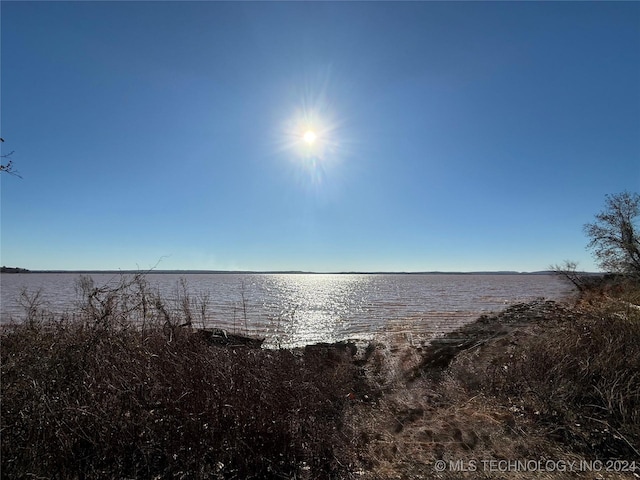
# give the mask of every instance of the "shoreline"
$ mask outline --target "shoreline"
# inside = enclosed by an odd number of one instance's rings
[[[13,274],[98,274],[121,274],[125,275],[170,274],[180,275],[187,274],[199,274],[224,275],[228,274],[249,275],[271,275],[275,274],[290,275],[556,275],[554,271],[550,270],[530,271],[337,271],[323,272],[288,270],[175,270],[159,270],[153,269],[146,271],[142,270],[102,270],[98,269],[82,270],[63,270],[59,269],[45,270],[33,270],[16,267],[3,267],[0,273]],[[597,272],[581,272],[580,275],[593,276],[601,276],[605,274]]]
[[[291,349],[265,349],[253,338],[212,329],[191,329],[178,323],[158,324],[141,331],[104,320],[105,311],[96,311],[96,324],[17,325],[12,331],[2,330],[3,470],[20,475],[34,470],[45,473],[61,463],[70,475],[103,478],[92,474],[90,468],[129,478],[149,478],[189,471],[197,478],[272,478],[275,474],[292,478],[360,478],[367,480],[394,478],[478,478],[476,473],[457,468],[478,460],[550,458],[559,461],[591,461],[604,458],[640,462],[640,426],[632,420],[640,395],[634,372],[640,371],[640,312],[620,300],[608,304],[607,295],[582,297],[571,303],[541,299],[513,304],[496,313],[484,314],[455,330],[417,345],[398,337],[388,341],[319,343]],[[637,396],[620,397],[625,409],[605,411],[607,384],[592,384],[583,378],[600,378],[605,382],[613,376],[622,392],[635,392]],[[539,472],[521,472],[510,478],[533,480]],[[483,471],[485,479],[504,479],[504,472]],[[609,478],[632,479],[640,470],[630,470]],[[597,475],[582,472],[570,478],[599,479]],[[168,426],[184,434],[166,437]],[[80,440],[83,445],[80,458],[74,453]],[[435,469],[444,461],[447,469]]]

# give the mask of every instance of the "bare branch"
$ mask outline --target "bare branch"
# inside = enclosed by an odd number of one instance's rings
[[[14,169],[13,164],[13,160],[9,158],[14,152],[12,151],[9,153],[4,155],[0,155],[0,158],[9,160],[7,161],[9,162],[0,164],[0,171],[17,177],[22,178],[18,171]],[[4,140],[0,139],[1,140],[4,142]]]
[[[592,250],[597,262],[602,269],[609,272],[640,275],[640,239],[637,219],[640,215],[640,194],[624,192],[620,194],[606,196],[606,210],[596,215],[596,222],[584,225],[584,231],[591,238],[587,248]]]
[[[578,263],[574,261],[565,260],[563,264],[559,265],[557,264],[550,267],[552,271],[568,280],[581,292],[585,290],[587,285],[584,273],[577,271],[577,267]]]

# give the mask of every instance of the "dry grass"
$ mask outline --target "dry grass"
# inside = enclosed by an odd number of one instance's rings
[[[490,364],[476,381],[482,384],[480,390],[503,400],[511,399],[513,408],[534,419],[536,424],[545,427],[548,437],[568,445],[574,450],[598,458],[640,458],[640,314],[624,315],[605,304],[603,309],[591,309],[567,321],[538,325],[521,338],[516,348],[494,354]],[[473,367],[467,364],[465,369],[468,373]],[[463,377],[462,372],[458,370],[458,376]]]
[[[97,289],[87,282],[81,285],[85,300],[74,320],[55,318],[39,308],[36,301],[26,301],[28,322],[2,332],[2,473],[7,478],[361,478],[365,479],[456,478],[526,479],[541,478],[634,478],[634,472],[510,472],[435,470],[435,461],[457,462],[542,459],[569,461],[612,459],[640,462],[640,309],[640,287],[615,281],[585,293],[576,307],[540,302],[511,307],[497,316],[482,318],[430,346],[372,344],[354,356],[353,345],[319,345],[297,350],[269,350],[214,345],[192,327],[207,306],[191,301],[183,285],[174,306],[151,294],[140,277],[111,288]]]
[[[135,283],[127,282],[102,292],[90,287],[81,315],[72,320],[42,321],[42,314],[2,333],[2,474],[7,478],[347,478],[357,459],[356,437],[344,420],[350,393],[364,389],[358,370],[352,362],[349,348],[320,348],[298,351],[219,347],[212,345],[190,328],[186,317],[175,316],[158,298],[139,291]]]
[[[575,308],[546,302],[515,306],[495,317],[485,318],[452,334],[448,340],[423,348],[420,359],[393,377],[400,379],[382,398],[376,410],[363,408],[358,413],[366,440],[370,462],[367,478],[507,478],[511,479],[556,478],[634,478],[640,469],[640,313],[630,302],[639,297],[633,284],[614,289],[608,288],[605,294],[591,290]],[[473,472],[455,471],[448,467],[441,473],[434,468],[438,460],[466,465],[483,460],[550,460],[572,462],[613,459],[636,463],[636,469],[619,472],[576,471],[572,472],[504,472],[484,470],[479,462]],[[408,353],[395,355],[397,361]]]

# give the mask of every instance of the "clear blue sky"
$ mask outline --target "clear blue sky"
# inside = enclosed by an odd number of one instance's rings
[[[159,262],[158,269],[226,269],[344,271],[503,270],[534,271],[568,259],[578,260],[580,268],[595,270],[581,227],[603,208],[605,194],[640,190],[640,2],[499,2],[495,3],[389,2],[310,3],[270,2],[1,2],[1,129],[3,155],[14,149],[13,161],[23,178],[2,175],[1,264],[36,269],[145,269]],[[317,135],[313,144],[303,140],[308,129]]]

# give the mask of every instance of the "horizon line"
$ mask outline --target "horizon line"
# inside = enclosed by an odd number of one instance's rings
[[[525,271],[505,270],[452,271],[354,271],[333,271],[325,272],[298,270],[210,270],[188,269],[169,269],[165,270],[151,269],[147,270],[135,269],[38,269],[33,270],[17,267],[10,267],[2,266],[2,273],[56,273],[87,274],[175,274],[181,273],[186,274],[295,274],[328,275],[365,274],[373,275],[377,274],[398,275],[425,275],[429,274],[436,275],[471,275],[475,274],[494,275],[509,275],[554,274],[554,270]],[[599,274],[600,272],[585,272],[576,273],[587,274]]]

